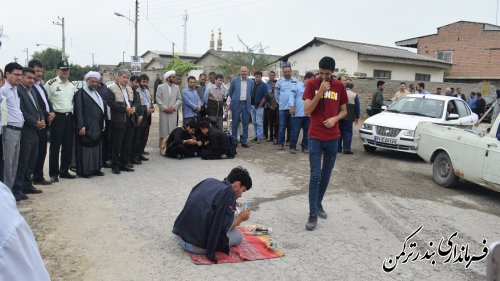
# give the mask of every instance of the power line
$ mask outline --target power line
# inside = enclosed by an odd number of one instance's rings
[[[256,1],[244,4],[232,5],[234,6],[229,6],[222,8],[215,9],[203,11],[199,12],[191,13],[191,15],[195,14],[202,14],[211,12],[215,12],[224,10],[238,7],[242,7],[251,5],[255,5],[255,4],[267,2],[269,0],[263,0],[259,1]]]
[[[161,11],[157,11],[155,8],[156,14],[152,14],[155,15],[161,13],[161,14],[162,16],[176,13],[177,12],[186,10],[191,10],[205,7],[210,6],[216,5],[228,2],[233,2],[230,0],[225,0],[216,2],[210,3],[206,3],[201,5],[193,6],[185,8],[173,10],[169,10],[168,12],[162,14]],[[196,1],[194,2],[198,2],[200,1]],[[188,3],[187,1],[186,3]]]
[[[149,22],[149,18],[148,20],[146,16],[146,21],[150,24],[153,29],[154,30],[162,37],[167,41],[171,43],[175,43],[169,39],[161,33],[157,27],[150,21]],[[144,16],[144,13],[142,11],[141,12]]]

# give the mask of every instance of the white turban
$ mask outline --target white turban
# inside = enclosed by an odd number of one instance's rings
[[[99,72],[94,71],[90,71],[85,75],[84,79],[85,81],[89,79],[90,78],[97,78],[95,79],[100,80],[101,76],[99,73]]]
[[[170,76],[175,75],[176,75],[176,72],[173,70],[169,70],[171,71],[168,71],[164,74],[163,78],[164,76],[164,80],[167,80]]]

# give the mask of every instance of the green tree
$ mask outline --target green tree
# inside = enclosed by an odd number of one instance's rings
[[[93,70],[93,67],[89,66],[82,66],[75,64],[70,64],[71,70],[70,68],[70,73],[69,80],[72,81],[79,81],[83,80],[84,76],[90,71]]]
[[[252,63],[252,58],[254,61],[254,70],[259,71],[268,70],[268,64],[270,63],[270,59],[268,55],[264,54],[257,54],[251,51],[245,52],[239,51],[235,53],[224,58],[224,62],[216,68],[226,76],[231,75],[238,75],[241,66],[247,66],[249,71]]]
[[[179,58],[180,57],[175,55],[173,59],[165,66],[167,70],[174,70],[178,75],[182,76],[187,74],[190,70],[195,69],[196,66],[192,63],[187,61],[182,60]]]
[[[57,63],[61,61],[62,54],[61,51],[53,48],[48,48],[44,50],[39,52],[34,52],[32,56],[33,58],[38,60],[41,61],[44,66],[44,69],[48,71],[51,70],[55,70],[57,65]]]

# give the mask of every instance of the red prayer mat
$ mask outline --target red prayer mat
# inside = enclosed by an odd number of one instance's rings
[[[277,249],[271,248],[267,245],[273,239],[265,236],[256,236],[245,234],[245,229],[241,227],[238,227],[243,234],[242,242],[236,246],[230,247],[230,251],[229,255],[217,251],[215,255],[218,263],[237,263],[245,261],[249,261],[278,258],[284,256],[284,252]],[[186,251],[186,252],[191,258],[193,263],[199,265],[208,265],[215,263],[209,259],[204,255],[197,255]]]

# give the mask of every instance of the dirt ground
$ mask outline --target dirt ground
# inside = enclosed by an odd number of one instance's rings
[[[236,279],[249,280],[259,279],[294,280],[416,280],[483,280],[485,275],[485,260],[472,265],[469,269],[457,264],[434,266],[422,262],[400,267],[390,275],[382,271],[382,260],[399,252],[402,240],[423,224],[422,240],[438,239],[458,231],[463,242],[469,243],[479,253],[482,239],[487,237],[488,243],[500,240],[500,194],[463,181],[454,189],[443,189],[433,182],[430,164],[424,163],[418,156],[388,151],[364,152],[356,133],[353,145],[354,156],[339,154],[324,204],[330,219],[319,221],[318,229],[312,233],[306,231],[309,164],[307,155],[300,153],[293,155],[287,151],[279,151],[273,143],[254,144],[248,149],[238,148],[238,157],[232,160],[203,161],[199,159],[174,160],[162,158],[154,146],[157,142],[157,131],[152,129],[149,149],[151,160],[137,167],[135,172],[113,175],[109,169],[105,169],[106,177],[86,179],[65,180],[48,187],[42,187],[44,193],[22,202],[19,207],[31,207],[34,211],[24,214],[35,235],[44,261],[53,280],[234,280],[236,273],[244,271],[245,275],[237,275]],[[244,195],[252,204],[253,220],[273,227],[275,236],[288,255],[281,259],[230,265],[194,266],[177,246],[170,229],[192,186],[206,177],[222,178],[236,165],[247,167],[254,179],[254,188]]]

